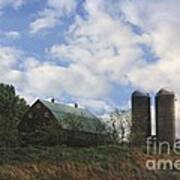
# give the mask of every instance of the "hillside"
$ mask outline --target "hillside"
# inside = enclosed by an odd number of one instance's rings
[[[62,146],[58,146],[56,147],[26,147],[6,149],[0,149],[1,158],[0,161],[0,179],[15,180],[35,180],[33,179],[41,180],[55,180],[59,179],[62,180],[69,180],[73,179],[78,180],[102,180],[127,180],[131,179],[136,180],[153,179],[151,180],[180,179],[180,172],[174,171],[148,171],[145,167],[145,162],[147,158],[153,158],[147,155],[138,149],[131,150],[126,146],[101,146],[94,148],[74,148]],[[173,156],[174,159],[179,158],[174,156]],[[161,157],[156,157],[157,159]]]

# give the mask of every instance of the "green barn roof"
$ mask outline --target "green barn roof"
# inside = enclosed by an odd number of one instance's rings
[[[70,106],[62,104],[56,103],[51,102],[43,100],[38,100],[43,104],[51,111],[55,118],[56,118],[63,128],[68,129],[70,129],[70,125],[68,124],[67,119],[66,117],[71,116],[69,117],[74,118],[78,121],[79,118],[81,118],[81,125],[80,130],[82,131],[94,133],[102,133],[103,126],[104,126],[102,122],[94,115],[87,110],[88,109],[79,108],[79,107],[77,108]]]

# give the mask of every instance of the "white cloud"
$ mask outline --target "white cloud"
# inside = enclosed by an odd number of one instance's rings
[[[4,67],[11,67],[16,65],[22,54],[22,52],[14,47],[4,46],[0,46],[0,65]]]
[[[71,27],[68,33],[67,44],[54,45],[50,50],[52,57],[61,60],[61,58],[69,59],[75,63],[80,63],[84,66],[89,69],[95,74],[97,74],[105,78],[109,81],[113,81],[121,83],[124,83],[124,77],[126,77],[127,69],[131,68],[131,64],[138,62],[142,55],[142,51],[137,45],[140,38],[134,33],[132,31],[127,25],[122,22],[117,22],[102,9],[98,1],[87,1],[85,7],[89,14],[88,20],[84,20],[77,16],[76,21]]]
[[[81,105],[82,103],[84,107],[86,107],[94,112],[99,115],[102,115],[111,113],[115,107],[114,106],[114,105],[107,102],[103,100],[90,98],[88,98],[82,99],[84,98],[80,99],[79,98],[79,102]]]
[[[68,14],[74,9],[76,5],[76,1],[74,0],[60,0],[62,1],[56,0],[48,0],[48,6],[51,8],[57,9],[57,11],[61,11],[60,13],[64,15]]]
[[[57,16],[55,11],[48,9],[47,9],[42,12],[40,12],[39,17],[34,21],[30,24],[30,27],[31,33],[36,33],[44,29],[51,28],[55,26],[58,22],[58,16]]]
[[[21,35],[19,32],[15,31],[8,31],[10,32],[6,32],[5,35],[8,39],[18,39],[22,36]]]
[[[156,62],[152,63],[147,63],[136,66],[129,76],[131,81],[136,85],[148,90],[158,91],[156,90],[163,86],[170,87],[180,94],[180,87],[177,82],[180,77],[179,74],[180,61],[179,60],[180,53],[178,49],[180,48],[180,39],[179,35],[180,21],[179,19],[180,13],[178,8],[180,4],[180,2],[175,0],[171,1],[159,1],[155,3],[152,1],[141,1],[141,3],[133,3],[133,1],[124,4],[124,11],[126,15],[127,20],[136,25],[140,27],[144,32],[148,34],[150,41],[147,45],[151,47],[154,53],[160,59]],[[143,78],[147,76],[149,78]],[[132,10],[130,12],[129,8]]]
[[[73,0],[60,0],[62,1],[56,0],[49,0],[47,4],[48,4],[46,9],[44,10],[39,12],[37,19],[32,22],[31,21],[30,28],[30,32],[32,33],[36,33],[43,30],[55,27],[60,21],[61,18],[66,16],[74,10],[76,6],[76,2]]]
[[[23,64],[22,63],[22,68],[24,68],[27,72],[30,68],[30,70],[40,66],[41,65],[40,61],[33,57],[27,57]]]
[[[13,47],[5,46],[0,46],[0,78],[0,82],[3,82],[13,84],[19,87],[22,85],[23,77],[23,73],[20,71],[19,71],[17,67],[18,65],[21,61],[22,52]]]
[[[14,7],[16,9],[23,5],[23,4],[25,0],[0,0],[0,9],[5,8],[3,7],[9,6],[9,5]]]
[[[35,93],[36,92],[40,94],[44,94],[48,96],[58,95],[61,96],[64,92],[68,92],[71,96],[78,97],[95,97],[101,95],[102,95],[106,92],[105,89],[109,88],[107,87],[106,82],[103,82],[100,78],[96,77],[89,71],[83,67],[75,65],[73,65],[69,68],[60,67],[48,64],[44,63],[46,64],[41,64],[40,66],[30,69],[27,73],[28,78],[28,82],[31,90]]]
[[[0,16],[4,13],[3,10],[5,7],[10,6],[11,6],[16,10],[22,6],[25,2],[25,0],[0,0]]]

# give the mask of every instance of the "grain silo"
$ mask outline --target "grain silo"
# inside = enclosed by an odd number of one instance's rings
[[[174,144],[175,140],[175,96],[174,92],[169,91],[164,89],[161,89],[156,95],[156,99],[155,97],[156,103],[156,133],[158,142],[162,142],[164,141],[169,142],[171,146]]]
[[[151,106],[150,97],[148,93],[144,93],[139,91],[135,91],[132,95],[132,138],[133,144],[145,144],[145,141],[148,136],[151,136],[151,112],[150,110]]]

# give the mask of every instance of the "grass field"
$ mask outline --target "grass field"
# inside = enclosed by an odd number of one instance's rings
[[[145,179],[149,180],[158,179],[156,180],[162,179],[163,180],[180,179],[180,173],[177,171],[148,171],[145,166],[145,163],[148,158],[152,158],[152,156],[146,155],[142,150],[138,149],[131,149],[127,146],[117,146],[101,146],[90,148],[81,148],[61,146],[49,147],[35,146],[12,148],[1,148],[0,151],[1,156],[0,161],[0,180],[14,180],[31,180],[35,179],[40,180],[58,180],[56,179],[65,180],[89,180],[94,180],[99,179],[106,180],[134,180]],[[155,158],[161,158],[156,156]]]

